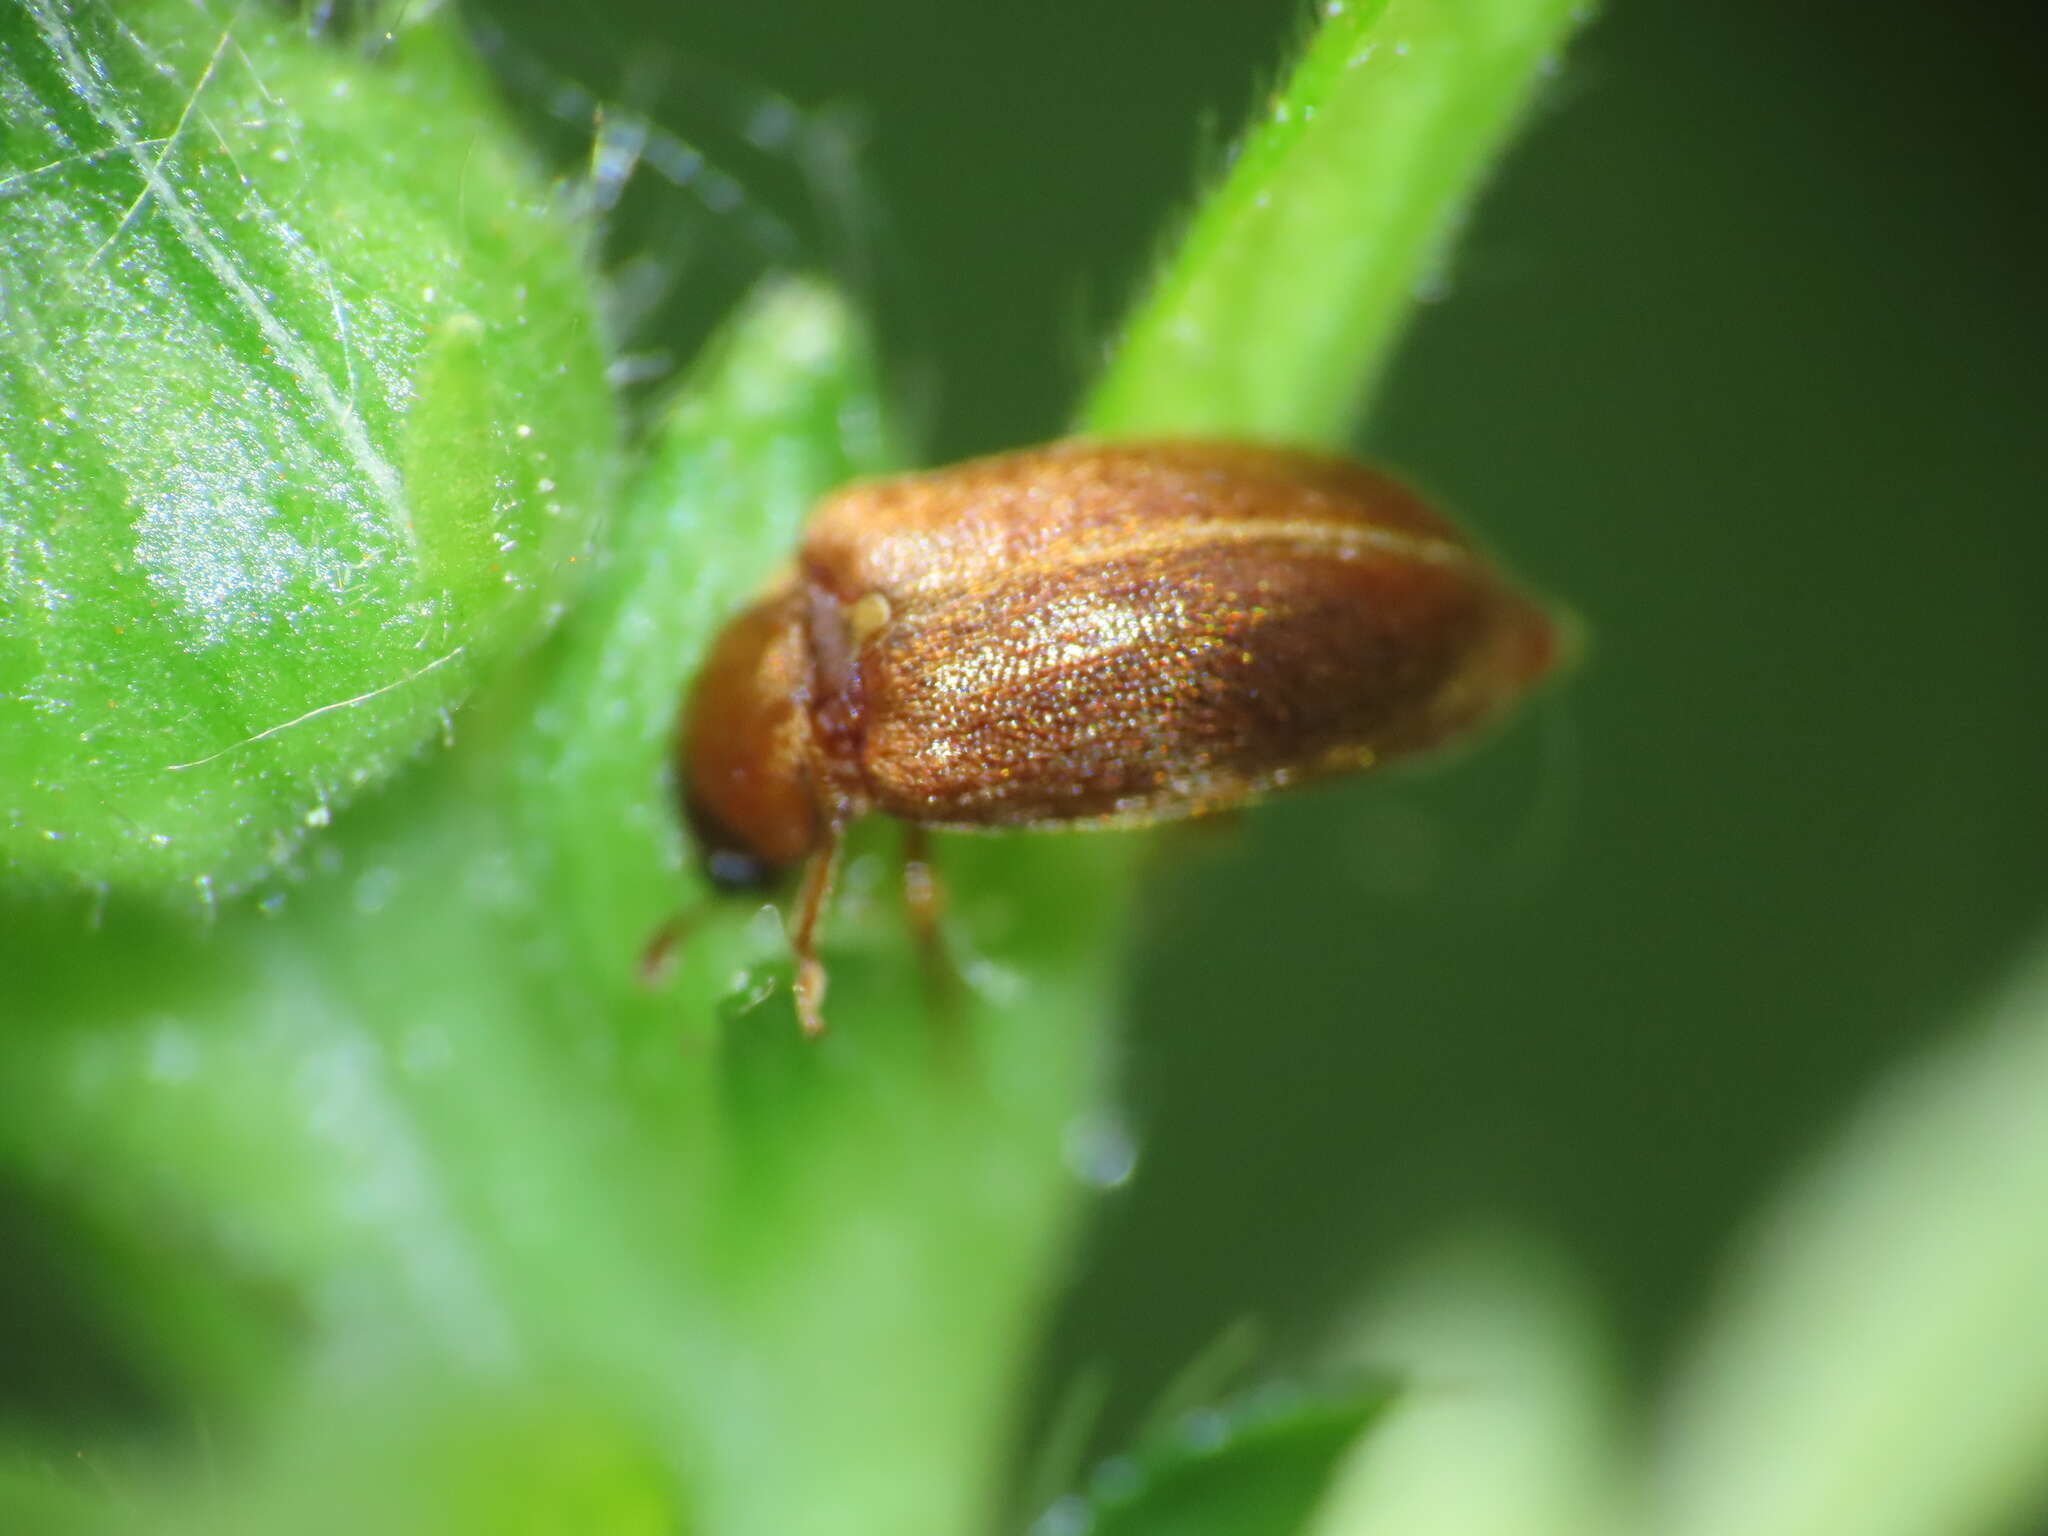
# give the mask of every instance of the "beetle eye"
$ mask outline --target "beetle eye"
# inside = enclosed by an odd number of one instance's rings
[[[714,885],[725,890],[742,890],[757,889],[771,883],[770,871],[763,861],[736,850],[716,850],[705,858],[705,872]]]

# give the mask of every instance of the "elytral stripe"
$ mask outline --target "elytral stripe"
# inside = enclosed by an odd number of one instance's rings
[[[1127,536],[1086,550],[1085,563],[1090,565],[1164,553],[1183,555],[1196,550],[1218,550],[1262,544],[1279,544],[1347,559],[1393,555],[1436,566],[1468,566],[1477,563],[1473,551],[1456,542],[1399,529],[1298,519],[1250,519],[1242,521],[1208,521],[1134,530]]]

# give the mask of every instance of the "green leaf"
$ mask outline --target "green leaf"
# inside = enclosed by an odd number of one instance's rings
[[[1224,181],[1207,199],[1126,334],[1086,418],[1090,430],[1109,435],[1207,434],[1337,445],[1348,438],[1418,292],[1434,280],[1456,220],[1507,138],[1535,81],[1589,9],[1581,0],[1326,0],[1314,39],[1262,123],[1249,135]]]
[[[1231,1406],[1187,1415],[1169,1432],[1098,1467],[1085,1491],[1058,1503],[1032,1526],[1035,1536],[1295,1536],[1322,1500],[1340,1459],[1393,1398],[1387,1386],[1377,1384],[1339,1393],[1315,1394],[1271,1388]]]
[[[837,429],[876,418],[855,326],[829,293],[799,286],[765,294],[677,406],[590,603],[540,663],[538,681],[474,709],[457,751],[349,816],[322,877],[278,893],[283,913],[234,912],[208,936],[117,902],[98,937],[66,932],[63,913],[25,905],[0,922],[0,968],[20,976],[21,1028],[0,1033],[0,1154],[114,1232],[173,1232],[178,1267],[225,1272],[293,1320],[307,1358],[278,1357],[272,1377],[186,1378],[186,1389],[237,1422],[276,1421],[294,1380],[400,1373],[386,1391],[300,1405],[314,1441],[444,1382],[567,1383],[691,1478],[672,1492],[723,1533],[824,1531],[849,1507],[880,1529],[963,1529],[984,1500],[1022,1359],[1076,1203],[1061,1139],[1097,1080],[1125,853],[1113,838],[969,846],[947,853],[958,989],[929,987],[887,874],[888,828],[857,842],[829,932],[833,1034],[802,1041],[789,1006],[787,947],[753,902],[708,909],[663,988],[641,985],[637,952],[691,886],[671,874],[675,836],[640,837],[667,814],[663,769],[677,686],[706,638],[780,555],[815,495],[850,472]],[[684,531],[689,549],[729,522],[735,537],[708,574],[663,546]],[[858,453],[878,453],[872,426],[851,434]],[[151,1324],[188,1332],[166,1305]],[[591,921],[563,897],[601,901]]]
[[[1687,1536],[1738,1530],[1749,1536],[1985,1536],[2028,1527],[2048,1493],[2048,1047],[2048,946],[2040,947],[1979,1027],[1883,1086],[1755,1233],[1671,1398],[1655,1472],[1659,1533]]]
[[[603,498],[613,428],[579,239],[524,166],[449,22],[402,26],[376,57],[313,38],[271,7],[126,6],[11,0],[0,24],[0,722],[0,864],[32,877],[214,895],[247,882],[441,729],[442,716],[561,604]]]

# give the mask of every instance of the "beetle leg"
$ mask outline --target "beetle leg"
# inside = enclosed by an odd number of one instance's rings
[[[928,961],[943,958],[943,936],[940,925],[945,914],[946,893],[933,863],[929,829],[917,823],[905,823],[902,852],[905,905],[917,942]]]
[[[943,925],[947,904],[946,888],[932,857],[929,828],[916,823],[905,823],[902,850],[905,906],[918,951],[926,992],[939,1021],[938,1038],[942,1050],[957,1061],[968,1046],[964,1030],[962,979],[947,946]]]
[[[841,824],[835,820],[826,826],[806,864],[790,925],[790,941],[795,961],[795,1003],[802,1030],[807,1037],[816,1038],[825,1029],[822,1006],[827,987],[827,972],[817,953],[817,933],[832,885],[841,837]]]

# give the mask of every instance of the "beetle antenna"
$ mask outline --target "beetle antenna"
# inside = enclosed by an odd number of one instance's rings
[[[700,901],[669,915],[652,933],[643,947],[637,969],[640,984],[649,990],[656,990],[667,984],[674,972],[681,950],[709,909],[707,903]]]

